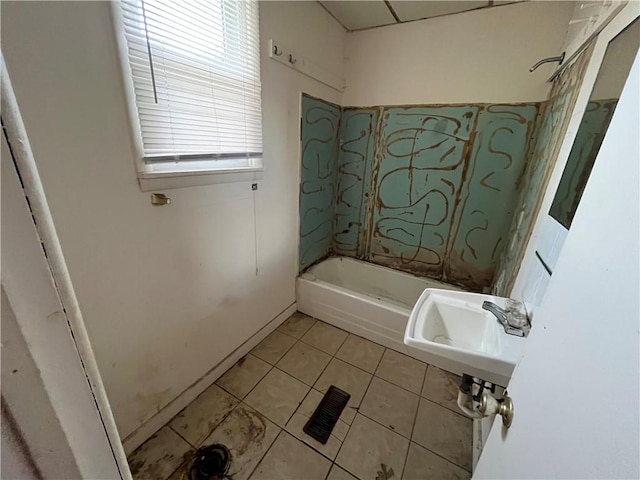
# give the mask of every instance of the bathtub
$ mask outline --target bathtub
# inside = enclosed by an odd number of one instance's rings
[[[406,346],[403,341],[405,329],[411,310],[425,288],[437,288],[457,290],[461,289],[442,282],[420,277],[347,257],[331,257],[310,268],[296,279],[296,297],[298,310],[328,323],[397,351],[413,356],[411,349]]]

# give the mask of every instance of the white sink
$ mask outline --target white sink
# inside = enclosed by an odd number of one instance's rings
[[[489,301],[503,308],[505,307],[505,298],[488,295],[437,289],[425,289],[411,313],[404,336],[404,342],[415,356],[446,370],[459,374],[466,373],[502,386],[506,386],[516,365],[522,356],[526,338],[506,334],[503,327],[492,313],[482,309],[482,302]]]

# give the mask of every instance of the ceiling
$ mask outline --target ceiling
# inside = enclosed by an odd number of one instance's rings
[[[368,1],[346,0],[336,1],[326,0],[318,2],[346,29],[351,31],[418,20],[483,8],[488,8],[516,2],[521,0],[491,1],[483,1],[467,0],[463,1],[449,0],[434,1],[430,0],[417,1],[403,0],[372,0]]]

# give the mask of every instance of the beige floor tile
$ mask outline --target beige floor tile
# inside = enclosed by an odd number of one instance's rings
[[[331,356],[305,343],[299,342],[288,351],[288,352],[277,364],[278,368],[300,380],[308,385],[313,385],[320,375],[331,359]]]
[[[349,429],[349,425],[342,420],[338,420],[326,444],[322,444],[310,436],[303,432],[303,428],[319,404],[323,397],[321,393],[312,389],[307,395],[298,409],[286,425],[286,430],[297,438],[332,460],[334,460]]]
[[[472,420],[425,399],[421,399],[412,437],[413,441],[452,462],[468,471],[472,469]]]
[[[415,443],[411,442],[404,472],[402,478],[404,480],[468,480],[472,477],[470,473],[433,453]]]
[[[365,395],[359,410],[360,413],[372,419],[388,428],[410,439],[413,425],[419,401],[419,396],[376,377],[374,377]]]
[[[457,399],[461,377],[454,374],[430,365],[428,366],[423,388],[422,392],[422,396],[454,411],[459,413],[459,408],[457,405]]]
[[[374,373],[379,363],[384,351],[384,347],[375,343],[350,333],[348,337],[335,355],[335,357],[345,361],[370,373]]]
[[[169,424],[174,430],[195,447],[197,447],[207,436],[224,418],[238,403],[237,399],[214,384],[208,388],[176,416]]]
[[[134,452],[128,459],[128,461],[134,480],[151,480],[166,479],[183,463],[185,455],[188,455],[193,449],[189,444],[176,433],[167,426],[162,428]]]
[[[314,388],[324,394],[331,385],[338,387],[351,395],[349,402],[341,417],[346,423],[351,424],[359,407],[373,375],[335,358],[331,361],[315,384]]]
[[[281,427],[284,427],[289,419],[303,400],[310,388],[310,387],[289,375],[275,368],[273,368],[245,399],[245,403],[254,408]]]
[[[243,399],[267,373],[272,368],[269,364],[251,355],[247,355],[215,382],[215,383],[239,399]]]
[[[362,415],[357,414],[336,460],[337,464],[361,479],[375,479],[382,468],[383,463],[388,471],[393,470],[393,478],[401,478],[409,444],[409,440],[394,432],[382,426]]]
[[[206,444],[220,443],[225,445],[230,449],[232,456],[232,461],[229,472],[230,477],[236,480],[246,480],[277,437],[281,429],[255,410],[244,404],[240,404],[231,413],[214,431],[206,440]]]
[[[327,478],[327,480],[358,480],[358,479],[340,467],[338,465],[334,464],[331,469]]]
[[[300,312],[296,312],[279,326],[277,330],[283,333],[299,339],[316,323],[315,319]]]
[[[316,322],[306,334],[300,340],[315,347],[331,355],[335,354],[341,346],[347,337],[348,333],[338,328],[323,322]]]
[[[375,375],[394,384],[417,394],[420,394],[426,370],[426,364],[412,358],[389,349],[386,349],[382,359],[376,371]]]
[[[275,365],[295,343],[296,339],[288,335],[286,335],[276,330],[269,335],[252,350],[250,353],[259,358],[272,365]]]
[[[251,477],[252,480],[324,480],[331,466],[331,462],[323,456],[288,433],[282,432],[272,447],[262,460]]]
[[[178,468],[167,480],[190,480],[188,472],[188,467],[190,463],[187,459],[187,461],[180,465]]]

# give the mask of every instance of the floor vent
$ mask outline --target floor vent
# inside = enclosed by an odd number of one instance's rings
[[[350,398],[351,395],[332,385],[329,388],[321,401],[309,420],[305,425],[303,431],[321,443],[326,444],[335,425]]]

